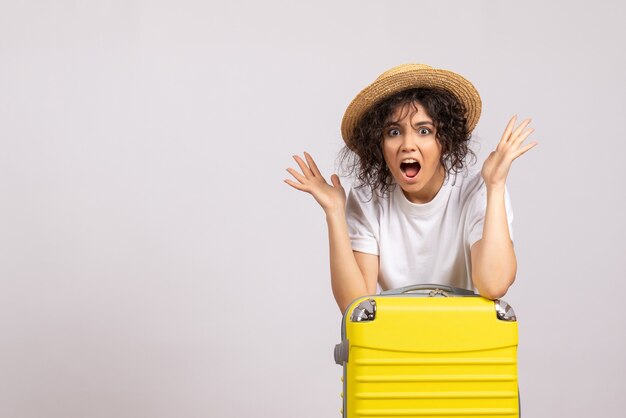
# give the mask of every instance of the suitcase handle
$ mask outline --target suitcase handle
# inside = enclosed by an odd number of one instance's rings
[[[470,290],[453,287],[445,285],[433,284],[416,284],[394,289],[381,292],[381,295],[398,295],[415,291],[423,290],[428,291],[433,291],[438,289],[450,294],[461,296],[477,296],[474,292]]]

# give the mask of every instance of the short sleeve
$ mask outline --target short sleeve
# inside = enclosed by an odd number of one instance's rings
[[[356,251],[375,255],[379,255],[378,236],[379,225],[377,205],[374,198],[366,199],[363,192],[352,188],[348,196],[346,207],[346,217],[352,249]]]
[[[468,231],[467,236],[467,244],[470,247],[482,238],[487,201],[487,196],[486,187],[483,181],[481,186],[472,197],[469,209],[466,226]],[[513,228],[512,223],[514,217],[508,189],[505,185],[505,205],[509,234],[512,241],[514,240]]]

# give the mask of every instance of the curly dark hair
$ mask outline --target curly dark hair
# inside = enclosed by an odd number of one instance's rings
[[[393,184],[393,178],[384,159],[382,146],[384,130],[392,123],[390,119],[396,109],[405,105],[419,102],[424,108],[435,124],[436,138],[441,146],[440,162],[448,174],[457,174],[467,166],[466,157],[470,157],[470,164],[476,160],[476,155],[469,147],[472,132],[468,131],[465,106],[456,96],[449,91],[437,88],[416,88],[402,91],[381,101],[368,110],[358,122],[352,134],[351,147],[345,146],[340,153],[341,164],[350,175],[355,175],[358,188],[369,186],[372,192],[387,193]]]

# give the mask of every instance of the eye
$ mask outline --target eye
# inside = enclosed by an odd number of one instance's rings
[[[392,128],[387,131],[387,136],[394,137],[400,135],[400,133],[399,129],[396,128]]]
[[[426,128],[420,128],[419,131],[419,133],[423,135],[427,135],[431,133],[430,129]]]

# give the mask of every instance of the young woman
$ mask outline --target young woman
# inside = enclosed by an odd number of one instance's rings
[[[476,290],[483,296],[493,299],[502,297],[514,281],[517,267],[512,238],[512,211],[505,183],[512,161],[534,147],[538,143],[522,144],[534,130],[528,127],[530,118],[516,126],[516,115],[511,118],[497,147],[487,158],[480,171],[468,170],[468,157],[476,158],[468,146],[472,131],[479,119],[481,108],[480,96],[472,84],[458,74],[420,64],[405,64],[388,70],[358,94],[345,111],[341,133],[346,144],[343,154],[356,176],[356,182],[347,198],[338,176],[333,173],[330,184],[323,177],[311,156],[305,152],[304,158],[293,156],[301,171],[286,169],[296,180],[284,180],[292,187],[311,194],[324,210],[328,226],[332,291],[342,313],[355,298],[376,292],[378,284],[384,290],[420,283],[435,283]]]

